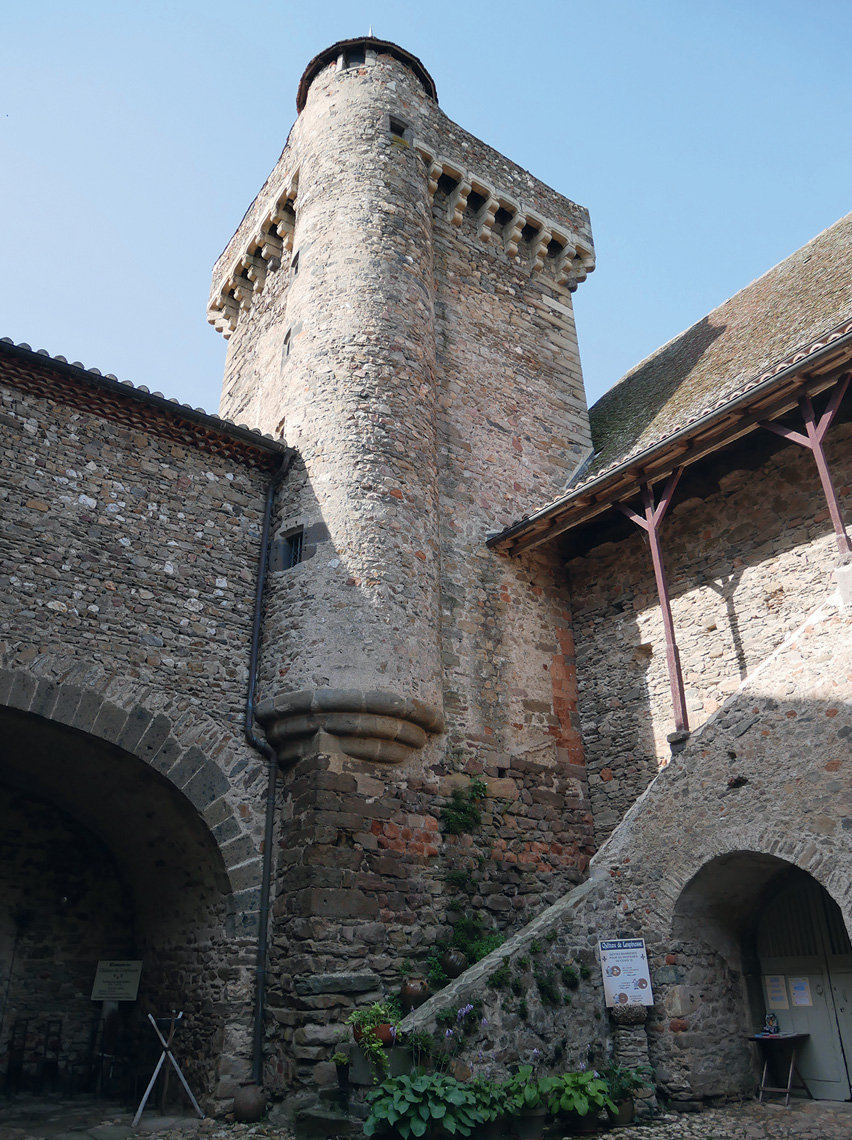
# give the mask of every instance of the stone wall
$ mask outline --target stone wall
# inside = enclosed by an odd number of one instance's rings
[[[755,1069],[744,1035],[762,1025],[764,1012],[751,939],[759,916],[776,884],[795,868],[814,877],[840,907],[847,930],[852,930],[852,854],[845,836],[852,827],[852,792],[843,776],[852,724],[852,662],[849,638],[852,616],[823,592],[824,601],[693,734],[686,747],[654,779],[592,861],[590,879],[540,915],[534,922],[406,1019],[404,1029],[434,1028],[440,1011],[478,1002],[488,1024],[466,1041],[457,1061],[475,1071],[483,1043],[505,1064],[533,1042],[524,1037],[512,985],[523,981],[533,942],[543,951],[539,976],[551,974],[561,992],[561,1003],[535,984],[525,991],[529,1017],[544,1041],[542,1063],[551,1071],[583,1059],[589,1041],[599,1053],[635,1063],[637,1040],[632,1033],[627,1057],[622,1029],[603,1010],[595,947],[599,938],[640,937],[646,940],[655,1004],[648,1010],[646,1048],[665,1096],[684,1102],[748,1095],[754,1087]],[[559,981],[561,967],[588,961],[593,975],[570,992]],[[509,989],[494,990],[494,976],[505,965]],[[552,1051],[565,1040],[564,1055]]]
[[[164,867],[175,857],[175,884],[187,877],[186,902],[170,910],[154,872],[144,879],[150,856],[143,843],[133,875],[136,943],[152,988],[141,997],[139,1010],[186,1009],[184,1056],[199,1093],[226,1097],[250,1065],[250,1028],[266,774],[264,761],[242,739],[251,625],[267,467],[278,459],[258,449],[256,466],[231,454],[233,441],[217,438],[214,424],[199,432],[179,414],[131,398],[70,369],[20,355],[4,364],[0,437],[6,475],[1,493],[5,521],[0,562],[5,580],[0,607],[0,704],[24,715],[22,744],[7,756],[7,778],[21,786],[30,778],[23,758],[51,727],[65,735],[45,749],[43,792],[97,833],[116,831],[110,813],[127,824],[110,842],[136,850],[134,836],[166,818],[160,809],[149,815],[131,760],[163,783],[163,796],[189,814],[173,834],[156,837]],[[73,757],[75,780],[54,769],[57,754]],[[126,788],[119,779],[112,806],[104,798],[109,779],[126,770]],[[76,790],[91,783],[89,801],[77,803]],[[194,851],[176,851],[199,828]],[[104,764],[100,777],[90,765]]]
[[[757,471],[743,451],[725,475],[682,482],[661,532],[691,728],[699,727],[737,689],[743,679],[797,627],[830,580],[837,550],[813,458],[801,447],[787,446],[775,451]],[[575,621],[580,712],[598,840],[607,836],[670,754],[666,736],[674,729],[662,626],[650,557],[639,531],[625,520],[617,538],[568,561],[567,570]],[[852,502],[852,468],[848,462],[850,424],[837,424],[826,438],[826,454],[841,501]],[[749,437],[744,447],[753,451],[762,445],[759,437]]]

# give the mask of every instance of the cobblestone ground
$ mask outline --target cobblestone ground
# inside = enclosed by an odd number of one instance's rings
[[[619,1140],[793,1140],[852,1140],[852,1103],[822,1102],[793,1102],[788,1109],[781,1104],[749,1102],[693,1113],[667,1115],[647,1125],[633,1125],[608,1134]]]
[[[852,1140],[852,1103],[822,1102],[796,1102],[786,1109],[781,1104],[749,1102],[695,1113],[666,1115],[651,1122],[599,1133],[599,1137],[615,1140]],[[241,1125],[208,1119],[144,1116],[137,1131],[130,1128],[130,1114],[105,1116],[95,1108],[67,1103],[39,1108],[8,1105],[0,1109],[0,1140],[134,1140],[252,1140],[295,1140],[287,1130],[267,1122],[254,1125]]]

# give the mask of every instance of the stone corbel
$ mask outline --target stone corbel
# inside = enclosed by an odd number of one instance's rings
[[[515,204],[503,201],[499,204],[513,215],[505,224],[503,230],[503,242],[505,251],[510,258],[516,257],[518,252],[518,246],[521,240],[523,228],[526,224],[526,217]]]
[[[548,254],[548,247],[552,238],[552,233],[544,224],[532,219],[528,219],[529,223],[539,227],[537,233],[531,242],[530,247],[532,270],[539,271],[543,268]]]
[[[270,268],[277,268],[272,263],[281,259],[283,252],[283,242],[281,238],[274,233],[270,232],[268,228],[272,223],[270,218],[262,233],[258,237],[257,241],[261,257],[266,261],[270,263]]]
[[[440,178],[443,173],[443,168],[442,164],[432,159],[428,166],[428,191],[430,199],[434,199]]]
[[[562,235],[558,235],[558,239],[563,243],[563,248],[556,260],[555,264],[556,284],[562,286],[567,286],[572,279],[574,270],[574,260],[577,255],[576,247]]]
[[[449,196],[447,211],[447,219],[452,225],[457,226],[461,225],[471,188],[471,184],[462,174],[455,189]]]
[[[208,322],[221,334],[228,340],[236,328],[239,315],[239,308],[232,295],[220,295],[208,311]]]
[[[315,738],[320,734],[333,738],[340,750],[352,758],[383,763],[403,763],[425,746],[431,736],[444,732],[444,718],[440,711],[423,702],[380,691],[319,689],[285,693],[259,703],[256,712],[258,721],[265,729],[267,738],[276,751],[280,764],[292,763],[322,746]]]
[[[242,267],[247,270],[248,279],[253,283],[253,291],[258,294],[263,290],[265,283],[267,272],[267,265],[257,253],[251,254],[244,254],[241,260]]]
[[[246,277],[240,275],[232,278],[231,283],[233,290],[233,294],[239,305],[240,310],[247,312],[251,306],[254,294],[254,284]]]
[[[276,233],[282,241],[282,247],[292,252],[295,226],[295,214],[289,201],[285,201],[274,209],[272,216],[272,220],[276,227]]]
[[[477,237],[484,243],[488,243],[491,239],[496,214],[500,207],[499,200],[489,191],[475,188],[486,197],[486,201],[477,215]]]

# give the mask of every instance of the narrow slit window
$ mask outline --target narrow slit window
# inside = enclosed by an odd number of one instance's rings
[[[300,528],[281,538],[276,539],[271,546],[270,552],[269,567],[272,572],[281,572],[292,568],[302,561],[303,551],[303,528]]]
[[[302,559],[303,545],[303,530],[302,528],[290,535],[285,537],[283,541],[283,569],[288,569],[300,563]]]
[[[293,276],[297,275],[299,268],[299,252],[294,253],[291,262],[291,273]]]

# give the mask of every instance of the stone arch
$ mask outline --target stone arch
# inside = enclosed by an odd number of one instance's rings
[[[678,848],[678,863],[668,863],[664,879],[657,886],[655,905],[657,922],[661,931],[672,931],[676,906],[689,885],[709,864],[744,852],[756,857],[769,857],[797,867],[812,876],[839,906],[848,931],[852,932],[852,884],[847,865],[823,847],[818,836],[803,830],[780,837],[771,817],[757,826],[752,822],[709,829],[685,849]]]
[[[670,1095],[686,1099],[750,1095],[755,1087],[755,1058],[745,1038],[762,1025],[765,1012],[756,936],[764,909],[791,876],[809,876],[841,909],[847,892],[840,891],[811,836],[778,837],[767,827],[764,836],[728,831],[709,838],[702,851],[695,853],[667,892],[663,929],[668,932],[669,965],[656,973],[655,998],[662,1015],[658,1020],[657,1061]]]
[[[169,712],[152,710],[140,702],[129,700],[115,701],[98,689],[84,685],[41,678],[29,671],[0,669],[0,705],[80,731],[135,757],[159,773],[189,801],[210,829],[222,854],[231,894],[238,910],[241,902],[250,903],[252,895],[260,889],[261,858],[250,832],[226,799],[230,786],[228,779],[206,750],[193,743],[185,744],[186,730],[178,728]]]
[[[182,1050],[197,1093],[219,1100],[232,1094],[237,1080],[248,1075],[257,910],[261,862],[251,827],[257,819],[242,819],[224,771],[212,756],[229,757],[201,715],[196,725],[83,684],[56,681],[25,672],[2,670],[0,674],[0,731],[5,747],[0,782],[0,811],[15,823],[17,844],[35,851],[42,872],[24,883],[26,896],[0,914],[0,936],[20,937],[22,914],[43,913],[66,893],[77,910],[60,943],[42,922],[42,954],[55,951],[56,962],[76,952],[70,929],[92,915],[108,933],[79,939],[89,957],[139,957],[145,962],[135,1032],[139,1040],[151,1033],[142,1014],[183,1007],[188,1015]],[[85,885],[66,891],[62,860],[51,858],[53,845],[88,863],[97,868],[104,895],[109,892],[112,924],[100,922],[99,894]],[[75,1000],[56,998],[53,1012],[61,1014],[76,1045],[75,1064],[83,1047],[85,1018],[93,1019],[84,981],[77,981]],[[49,1015],[49,994],[40,1004],[21,997],[17,1017],[28,1015],[36,1031]],[[94,961],[79,964],[79,976],[93,977]],[[1,1050],[12,1024],[10,1017],[2,1030]],[[17,990],[26,993],[26,980],[20,972]],[[7,883],[16,881],[5,865]]]

